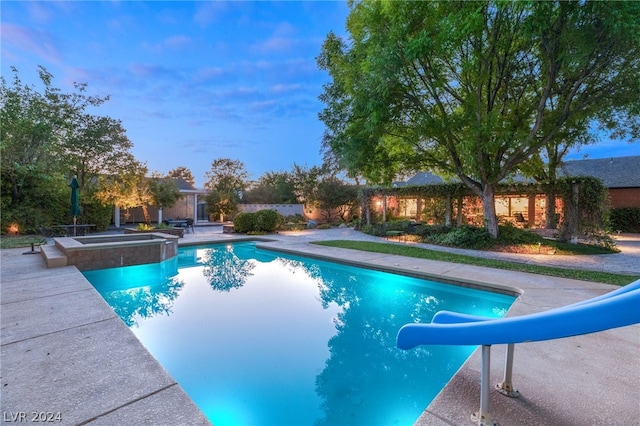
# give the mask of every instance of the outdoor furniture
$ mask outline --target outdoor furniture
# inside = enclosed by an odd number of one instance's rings
[[[185,219],[167,219],[163,221],[165,224],[176,227],[184,228],[188,232],[189,228],[193,233],[194,231],[193,225],[195,221],[191,218],[187,218]]]
[[[166,224],[177,227],[181,227],[186,228],[188,223],[186,219],[169,219],[165,221]]]
[[[404,237],[404,232],[402,231],[386,231],[385,236],[387,239],[392,238],[397,238],[399,242],[400,240],[400,239]]]
[[[61,236],[62,234],[66,235],[66,230],[58,229],[57,230],[53,228],[49,227],[40,227],[39,230],[40,234],[46,239],[52,238],[57,236]]]
[[[96,225],[92,224],[85,224],[79,225],[55,225],[51,227],[52,231],[52,235],[61,232],[66,232],[66,236],[70,237],[79,236],[84,236],[89,229],[95,228]]]

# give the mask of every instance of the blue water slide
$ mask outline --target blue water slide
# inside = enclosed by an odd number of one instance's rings
[[[397,338],[397,346],[401,349],[410,349],[420,345],[482,345],[481,389],[479,410],[470,416],[477,425],[496,425],[489,412],[489,399],[490,349],[492,344],[507,344],[507,349],[503,381],[497,384],[495,389],[502,394],[511,397],[519,397],[520,393],[512,386],[512,373],[515,343],[555,339],[584,334],[640,323],[640,279],[614,291],[570,305],[524,316],[497,319],[447,311],[441,311],[435,314],[430,324],[407,324],[400,329]]]
[[[444,310],[436,313],[432,319],[431,323],[446,324],[493,320],[496,318],[479,316]],[[640,289],[640,279],[634,282],[619,288],[615,290],[596,297],[578,302],[574,304],[565,306],[547,311],[546,312],[550,313],[556,310],[591,303],[608,298],[639,289]]]
[[[430,324],[407,324],[400,329],[397,338],[397,346],[401,349],[410,349],[420,345],[487,345],[517,343],[555,339],[584,334],[640,323],[640,280],[612,292],[571,305],[542,312],[516,317],[493,319],[443,311],[438,313]]]

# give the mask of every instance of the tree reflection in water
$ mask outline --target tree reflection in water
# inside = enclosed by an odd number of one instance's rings
[[[242,295],[241,291],[230,292],[243,286],[261,263],[275,262],[285,267],[290,273],[309,275],[319,288],[314,295],[324,310],[331,312],[335,333],[327,341],[329,355],[322,366],[323,354],[308,375],[312,386],[314,376],[319,412],[311,414],[317,426],[332,425],[396,425],[412,424],[472,351],[474,347],[425,346],[409,351],[396,349],[396,335],[402,325],[412,322],[429,322],[436,311],[444,309],[477,314],[502,316],[510,304],[509,300],[487,297],[472,290],[436,284],[401,276],[362,269],[357,269],[333,263],[290,256],[283,257],[273,252],[256,249],[254,245],[219,246],[181,253],[180,261],[176,260],[174,270],[139,269],[134,279],[118,279],[117,275],[101,275],[102,283],[89,279],[127,325],[136,325],[136,319],[171,313],[172,303],[185,284],[177,278],[177,268],[202,267],[202,273],[211,289],[229,296]],[[287,331],[265,329],[263,333],[282,333]],[[297,300],[283,298],[287,303],[296,304]],[[326,341],[323,337],[319,347]]]
[[[123,275],[119,268],[99,271],[85,271],[85,275],[116,313],[129,327],[138,325],[137,319],[150,318],[159,315],[169,315],[174,302],[185,283],[177,277],[177,269],[170,260],[159,264],[152,264],[127,267],[134,272],[130,275],[137,278],[133,280],[123,281],[119,278]]]
[[[455,356],[462,354],[464,360],[473,348],[442,347],[422,347],[412,351],[402,351],[396,348],[396,336],[400,327],[408,322],[427,321],[440,309],[444,299],[460,296],[443,293],[434,297],[430,288],[407,284],[411,278],[388,276],[392,282],[381,282],[379,273],[353,273],[348,269],[332,266],[326,267],[320,262],[305,266],[302,262],[286,261],[304,269],[306,273],[318,280],[321,302],[326,309],[333,302],[342,308],[334,320],[337,333],[328,341],[330,353],[323,370],[316,378],[316,391],[322,401],[321,407],[325,417],[316,421],[316,425],[366,425],[412,424],[431,400],[459,367],[461,363],[460,358],[454,360]]]
[[[252,260],[241,259],[235,254],[232,246],[225,246],[223,247],[206,249],[201,260],[203,267],[203,275],[208,279],[209,283],[214,290],[228,292],[232,289],[236,289],[242,287],[251,275],[251,271],[255,268],[255,262]]]

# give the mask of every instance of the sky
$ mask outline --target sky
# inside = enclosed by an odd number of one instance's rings
[[[38,65],[44,66],[54,77],[53,86],[72,93],[74,82],[87,83],[88,94],[111,98],[92,113],[121,120],[134,147],[132,151],[137,160],[145,162],[150,170],[165,173],[180,166],[191,169],[198,187],[203,187],[206,173],[215,159],[228,158],[242,162],[251,179],[257,179],[266,172],[289,171],[294,164],[309,167],[322,164],[321,145],[324,126],[317,116],[324,106],[318,99],[329,76],[317,67],[316,58],[329,31],[346,37],[347,3],[340,1],[262,1],[204,2],[73,1],[69,2],[1,1],[1,71],[5,78],[11,76],[10,67],[15,66],[23,83],[41,87],[37,74]],[[640,144],[609,140],[605,137],[597,144],[570,153],[566,159],[599,158],[640,154]]]

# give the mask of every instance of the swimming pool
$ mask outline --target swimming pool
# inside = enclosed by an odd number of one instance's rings
[[[215,425],[411,425],[476,347],[432,346],[405,352],[396,348],[395,340],[399,327],[409,322],[428,322],[436,311],[445,309],[493,317],[503,316],[513,301],[514,297],[313,259],[282,254],[257,248],[252,242],[179,248],[178,257],[161,263],[83,272],[85,276]]]

